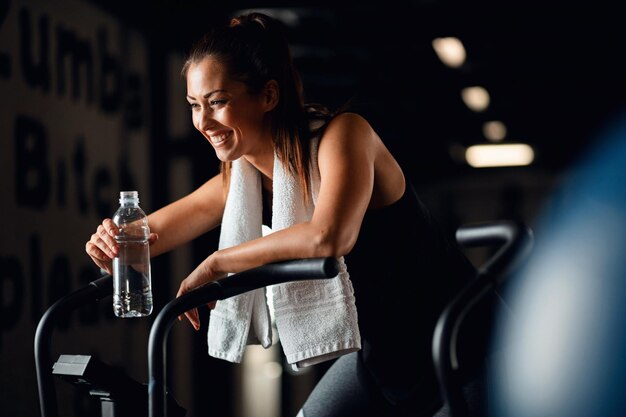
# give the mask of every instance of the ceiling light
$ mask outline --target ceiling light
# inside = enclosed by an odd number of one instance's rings
[[[465,154],[465,159],[469,165],[476,168],[491,167],[516,166],[523,166],[531,164],[534,159],[534,152],[532,147],[526,144],[520,143],[513,143],[511,144],[496,144],[474,145],[467,148]]]
[[[502,141],[506,137],[507,129],[504,123],[500,121],[488,121],[483,124],[483,134],[488,141],[497,142]]]
[[[432,45],[439,59],[446,65],[453,68],[458,68],[465,62],[466,56],[466,51],[461,41],[455,37],[439,37],[432,40]]]
[[[476,112],[482,112],[489,106],[490,102],[490,98],[489,94],[486,89],[480,86],[474,86],[470,87],[467,87],[462,90],[461,93],[462,98],[467,107]]]

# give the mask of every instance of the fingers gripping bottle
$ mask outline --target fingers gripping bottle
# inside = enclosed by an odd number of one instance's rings
[[[114,215],[113,221],[119,227],[119,232],[116,238],[119,247],[118,256],[113,259],[113,307],[115,315],[119,317],[142,317],[151,314],[153,307],[151,284],[150,256],[148,238],[150,233],[147,216],[139,205],[138,191],[121,191],[119,200],[120,206]]]

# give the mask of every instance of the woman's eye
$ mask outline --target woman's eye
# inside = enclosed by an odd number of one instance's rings
[[[225,104],[227,100],[221,99],[217,100],[211,100],[210,103],[211,106],[217,106]]]
[[[198,103],[189,103],[189,107],[193,110],[198,109],[200,107]]]

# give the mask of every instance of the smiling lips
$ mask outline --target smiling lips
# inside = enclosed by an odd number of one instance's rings
[[[221,143],[231,136],[232,135],[232,131],[228,131],[228,132],[217,134],[218,135],[209,136],[210,141],[212,144],[217,145]]]

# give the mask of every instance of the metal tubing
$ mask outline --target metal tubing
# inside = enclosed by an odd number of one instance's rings
[[[495,221],[462,226],[456,233],[457,242],[462,246],[471,247],[500,245],[499,249],[478,269],[477,275],[448,305],[441,314],[434,332],[432,350],[435,367],[443,397],[449,407],[452,417],[464,417],[468,415],[467,406],[457,377],[459,366],[457,347],[458,333],[465,318],[474,306],[487,296],[491,291],[502,283],[519,265],[527,256],[531,249],[533,241],[532,230],[521,222],[511,221]]]
[[[41,417],[58,417],[58,412],[55,386],[52,374],[51,345],[51,335],[56,321],[61,315],[90,302],[98,300],[112,294],[112,277],[108,275],[91,282],[86,286],[75,291],[63,297],[48,308],[40,320],[37,327],[34,342],[34,349]]]
[[[289,281],[332,278],[338,275],[339,269],[338,262],[334,257],[322,258],[300,259],[274,263],[261,266],[212,282],[171,301],[160,311],[152,325],[149,338],[148,350],[149,372],[148,390],[149,394],[149,417],[166,417],[167,413],[166,400],[166,340],[172,325],[177,317],[187,311],[210,302],[238,295],[259,288]]]

